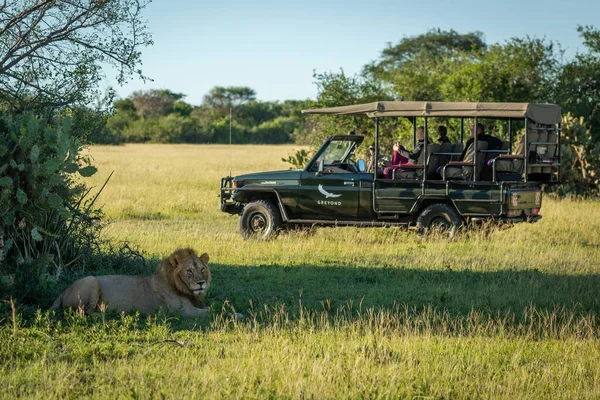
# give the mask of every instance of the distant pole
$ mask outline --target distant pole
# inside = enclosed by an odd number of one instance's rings
[[[230,128],[229,143],[231,146],[232,142],[232,106],[230,106]]]

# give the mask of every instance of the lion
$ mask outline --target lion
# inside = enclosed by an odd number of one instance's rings
[[[166,306],[172,312],[178,312],[187,317],[206,317],[209,309],[203,308],[205,295],[210,286],[211,280],[211,273],[208,266],[209,256],[205,253],[198,257],[194,249],[186,248],[177,250],[168,257],[163,259],[154,274],[150,276],[109,275],[103,276],[87,276],[76,281],[59,296],[52,305],[50,309],[65,308],[72,308],[82,310],[87,314],[92,314],[105,309],[115,310],[119,312],[128,311],[134,309],[144,314],[151,314]]]

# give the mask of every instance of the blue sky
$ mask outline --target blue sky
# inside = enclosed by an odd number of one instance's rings
[[[502,43],[511,38],[528,36],[551,40],[561,44],[568,58],[584,48],[576,30],[578,25],[593,25],[600,29],[600,0],[547,1],[525,0],[486,1],[458,0],[403,1],[309,0],[298,2],[247,0],[198,1],[186,0],[154,0],[144,12],[155,44],[143,50],[143,72],[155,81],[146,83],[136,80],[116,89],[119,97],[128,97],[134,90],[167,89],[186,94],[186,101],[199,106],[204,95],[214,86],[247,86],[256,90],[258,100],[267,101],[314,98],[318,92],[313,80],[313,71],[322,72],[343,70],[350,75],[358,73],[365,64],[376,59],[388,43],[395,44],[404,37],[418,35],[432,28],[453,29],[460,33],[482,31],[487,44]]]

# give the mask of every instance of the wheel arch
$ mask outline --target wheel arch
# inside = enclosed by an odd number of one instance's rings
[[[417,217],[422,213],[424,209],[433,204],[445,204],[453,208],[458,214],[462,216],[462,214],[451,199],[447,197],[441,197],[437,198],[424,198],[420,201],[415,209],[415,214]]]
[[[290,221],[289,220],[287,213],[281,197],[277,190],[273,189],[269,189],[265,190],[253,190],[243,191],[243,194],[238,201],[245,205],[254,201],[263,200],[271,202],[277,206],[279,210],[281,216],[284,222]]]
[[[454,205],[450,202],[433,201],[434,202],[424,207],[417,216],[417,230],[419,234],[423,234],[431,228],[441,227],[449,232],[449,237],[453,237],[464,225],[465,221],[463,216],[459,213]],[[440,218],[442,222],[440,224]]]

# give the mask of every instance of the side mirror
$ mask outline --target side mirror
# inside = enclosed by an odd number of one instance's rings
[[[321,176],[323,174],[324,168],[324,159],[321,159],[319,163],[318,172],[317,170],[316,176]]]
[[[363,173],[366,172],[366,164],[364,159],[359,159],[357,162],[357,167],[358,165],[359,172]]]

